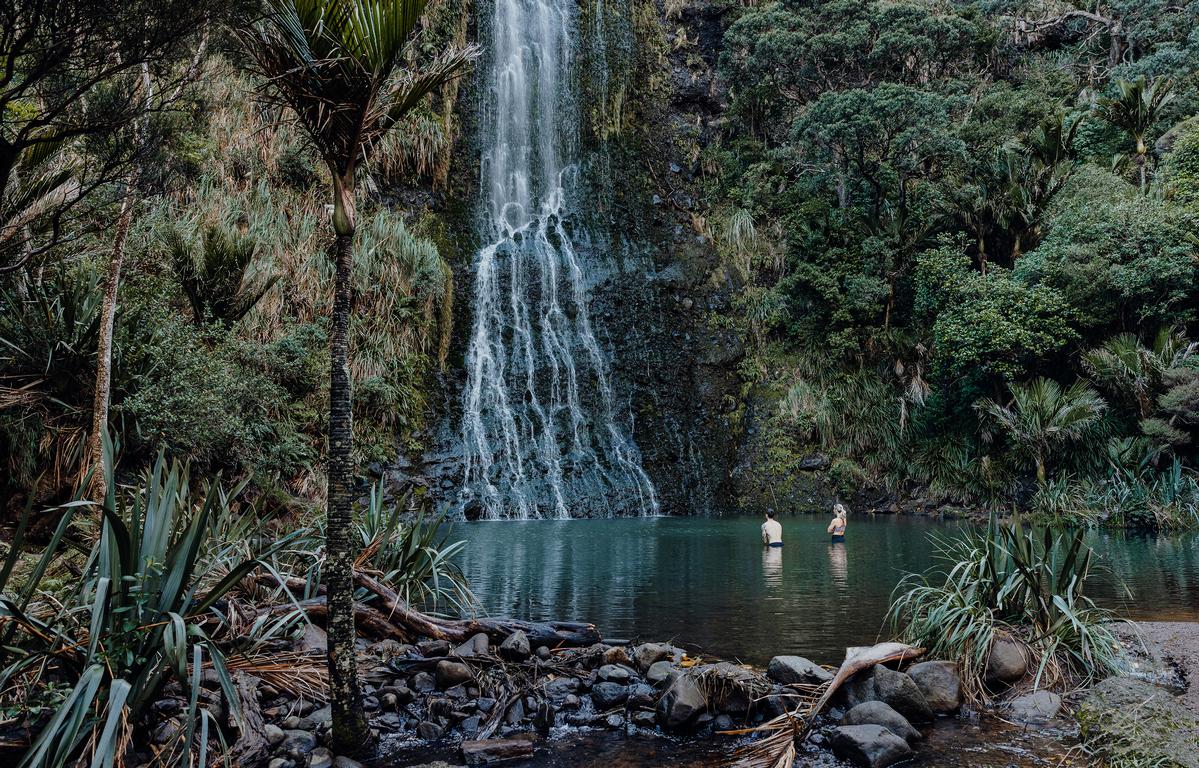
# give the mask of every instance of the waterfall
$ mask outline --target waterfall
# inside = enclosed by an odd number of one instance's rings
[[[589,315],[589,282],[598,266],[581,245],[589,240],[576,222],[578,199],[578,108],[573,83],[575,10],[573,0],[494,0],[494,14],[480,25],[490,34],[488,87],[483,90],[481,184],[486,207],[480,224],[482,247],[474,258],[473,318],[467,355],[462,427],[465,463],[464,504],[481,504],[488,518],[563,517],[658,513],[658,500],[622,416],[607,359]]]

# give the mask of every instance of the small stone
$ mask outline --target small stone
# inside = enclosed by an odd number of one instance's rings
[[[299,759],[311,753],[316,747],[316,737],[311,731],[293,730],[285,730],[285,737],[279,746],[279,750],[291,757]]]
[[[551,650],[546,646],[542,645],[537,647],[536,652],[536,656],[543,661],[549,661],[553,656]]]
[[[440,738],[443,734],[443,728],[439,725],[430,721],[422,721],[417,725],[416,730],[418,737],[426,741],[434,741]]]
[[[447,641],[441,640],[423,640],[416,645],[423,656],[427,658],[434,657],[439,657],[448,655],[450,650],[450,645]]]
[[[596,709],[602,711],[621,705],[627,700],[629,691],[628,687],[615,682],[605,681],[596,684],[592,689],[591,696],[595,704]]]
[[[607,649],[603,655],[603,661],[605,665],[629,665],[631,661],[626,650],[623,646],[614,646]]]
[[[705,712],[707,707],[707,697],[690,676],[684,674],[677,677],[660,700],[657,707],[658,722],[667,730],[681,729],[689,725]]]
[[[160,745],[175,741],[182,734],[182,728],[179,722],[174,719],[170,719],[159,724],[155,727],[151,738],[154,743]]]
[[[333,764],[333,760],[332,755],[329,750],[323,747],[318,747],[310,753],[308,768],[332,768]]]
[[[1017,682],[1023,678],[1027,672],[1027,660],[1024,650],[1020,644],[1008,638],[1001,638],[993,641],[988,657],[985,676],[988,683],[993,684],[1011,684]]]
[[[382,707],[387,710],[394,710],[398,707],[399,703],[397,695],[392,692],[388,692],[381,695],[380,702]]]
[[[832,743],[834,754],[839,758],[870,768],[885,768],[908,759],[912,756],[912,750],[906,741],[880,725],[851,725],[834,728]]]
[[[530,644],[526,634],[522,631],[518,630],[503,640],[499,647],[499,654],[505,658],[514,661],[522,661],[528,658],[531,654]]]
[[[644,728],[653,728],[656,724],[654,712],[649,711],[637,711],[630,714],[630,719],[633,725]]]
[[[1029,724],[1046,724],[1053,720],[1059,713],[1062,703],[1061,697],[1055,693],[1044,690],[1039,690],[1032,693],[1020,696],[1009,702],[1009,716],[1019,722]]]
[[[282,719],[282,728],[289,730],[294,730],[299,729],[301,722],[301,718],[295,714]]]
[[[497,703],[495,699],[487,697],[481,697],[476,700],[478,711],[485,714],[490,713],[496,704]]]
[[[879,725],[884,727],[909,743],[922,739],[921,733],[911,725],[909,721],[887,704],[880,701],[871,701],[857,705],[848,712],[845,718],[845,725]]]
[[[733,720],[728,714],[720,714],[715,719],[713,723],[714,730],[721,731],[732,729],[733,725]]]
[[[324,655],[327,651],[327,636],[324,630],[312,624],[306,624],[304,630],[303,634],[297,643],[296,648],[300,653],[316,655]]]
[[[413,678],[413,686],[417,692],[428,692],[433,690],[437,687],[435,677],[427,672],[422,671],[417,673]]]
[[[263,733],[267,740],[268,744],[272,747],[276,747],[284,740],[285,736],[283,729],[276,725],[268,722],[263,729]]]
[[[606,725],[610,728],[620,728],[624,726],[625,720],[622,714],[613,713],[608,715],[605,719]]]
[[[484,656],[489,653],[490,645],[489,639],[487,635],[482,633],[478,633],[454,650],[454,655],[461,657]]]
[[[767,674],[772,680],[781,684],[795,684],[818,685],[825,683],[833,679],[833,674],[807,659],[799,656],[776,656],[768,663]]]
[[[645,684],[637,684],[629,687],[629,693],[628,704],[630,708],[652,709],[656,703],[657,699],[657,691],[652,687]]]
[[[367,695],[362,697],[361,705],[364,710],[368,712],[378,711],[380,704],[378,698],[374,696]]]
[[[518,725],[525,719],[526,715],[525,705],[523,699],[517,699],[508,709],[505,715],[505,721],[510,725]]]
[[[581,702],[579,697],[574,694],[568,694],[563,700],[561,707],[564,709],[574,710],[579,708]]]
[[[913,680],[921,691],[930,708],[937,714],[952,714],[960,708],[962,701],[962,695],[960,677],[956,663],[947,661],[929,661],[916,664],[907,669],[907,673]]]
[[[268,768],[293,768],[294,764],[291,760],[281,757],[273,757],[268,763]]]
[[[672,646],[662,643],[645,643],[635,647],[633,653],[634,659],[639,670],[643,671],[647,670],[650,666],[659,661],[670,658],[672,654]]]
[[[436,682],[438,687],[449,688],[464,683],[473,679],[471,668],[467,664],[446,660],[438,662],[436,669]]]
[[[334,768],[364,768],[362,764],[357,761],[345,756],[338,756],[334,758],[333,764]]]
[[[646,673],[646,679],[651,683],[655,685],[661,684],[667,680],[675,669],[674,664],[670,661],[663,660],[653,663],[648,669]]]
[[[632,674],[629,669],[620,665],[610,664],[606,664],[598,669],[598,676],[602,681],[617,683],[623,685],[628,683]]]
[[[473,737],[480,729],[482,721],[478,715],[473,715],[464,719],[460,726],[464,735],[468,737]]]

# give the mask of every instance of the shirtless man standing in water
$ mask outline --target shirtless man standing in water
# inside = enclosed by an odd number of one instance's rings
[[[763,544],[769,547],[783,547],[781,524],[775,518],[775,514],[771,511],[766,511],[766,520],[761,527]]]

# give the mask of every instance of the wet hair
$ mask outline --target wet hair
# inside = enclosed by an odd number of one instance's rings
[[[772,510],[767,510],[765,514],[766,514],[767,517],[771,519],[775,519],[776,515],[774,511]]]

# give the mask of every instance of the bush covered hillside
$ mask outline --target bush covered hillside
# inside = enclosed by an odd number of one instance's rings
[[[823,452],[843,491],[865,484],[907,491],[934,501],[1028,507],[1050,516],[1165,526],[1196,523],[1195,427],[1199,420],[1199,361],[1194,355],[1199,198],[1194,189],[1199,160],[1197,5],[1159,2],[830,2],[763,3],[733,13],[718,62],[730,92],[725,130],[703,158],[712,197],[723,199],[715,237],[745,286],[725,318],[753,341],[744,365],[746,382],[763,384],[781,406],[766,425],[773,470],[792,474],[806,452]]]

